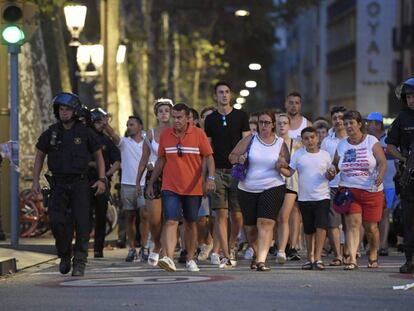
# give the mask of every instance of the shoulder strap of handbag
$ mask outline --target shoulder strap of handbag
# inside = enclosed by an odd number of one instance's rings
[[[247,147],[246,152],[246,157],[248,157],[251,146],[254,139],[255,135],[252,135],[252,137]]]

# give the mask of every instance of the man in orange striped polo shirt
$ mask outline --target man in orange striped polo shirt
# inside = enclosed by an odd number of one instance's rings
[[[200,271],[193,258],[195,253],[197,241],[197,231],[196,222],[198,218],[198,211],[203,193],[216,190],[214,178],[215,168],[212,149],[203,130],[189,125],[190,108],[183,104],[177,104],[172,109],[173,127],[165,129],[160,137],[157,161],[147,188],[148,198],[153,196],[152,185],[163,172],[162,193],[162,202],[165,220],[161,237],[161,243],[165,256],[159,260],[158,265],[165,270],[171,272],[177,270],[173,261],[174,251],[177,241],[177,229],[179,220],[184,216],[185,222],[185,243],[187,251],[186,269],[191,272]],[[208,175],[204,184],[205,191],[203,191],[203,157],[207,165]]]

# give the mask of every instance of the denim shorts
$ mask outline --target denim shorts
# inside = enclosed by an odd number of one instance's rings
[[[190,195],[180,195],[171,191],[163,190],[161,194],[163,211],[165,220],[173,220],[180,221],[183,216],[185,220],[189,222],[194,222],[198,220],[198,215],[199,209],[201,202],[202,196]]]

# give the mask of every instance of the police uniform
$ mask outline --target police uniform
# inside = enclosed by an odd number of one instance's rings
[[[87,177],[88,163],[92,154],[101,148],[98,138],[94,132],[79,121],[76,121],[70,129],[65,129],[61,122],[55,123],[42,133],[38,140],[36,147],[42,152],[46,154],[48,167],[52,174],[50,183],[51,189],[48,210],[52,232],[55,238],[58,255],[61,259],[69,259],[73,256],[74,268],[77,263],[84,266],[87,257],[89,237],[89,213],[91,188]],[[76,240],[72,253],[72,241],[76,229]]]
[[[414,141],[414,110],[405,107],[399,114],[392,124],[385,141],[387,144],[391,144],[399,148],[401,154],[405,157],[407,157],[411,145]],[[403,210],[404,232],[404,242],[405,254],[407,262],[408,263],[414,264],[413,258],[414,252],[414,184],[412,181],[408,186],[401,190],[400,196],[401,200],[401,205]]]
[[[95,213],[94,247],[95,257],[102,257],[102,252],[103,250],[106,232],[106,216],[108,205],[108,197],[107,193],[101,194],[96,196],[91,192],[91,208],[90,213]],[[121,161],[121,156],[119,150],[110,138],[106,135],[97,131],[93,130],[99,138],[100,143],[102,147],[102,153],[105,165],[105,172],[107,172],[116,161]],[[96,182],[99,178],[99,174],[95,168],[89,168],[89,178],[92,184]],[[109,182],[107,185],[110,190]]]

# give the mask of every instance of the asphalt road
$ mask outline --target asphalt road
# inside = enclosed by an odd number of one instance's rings
[[[128,263],[124,262],[126,249],[105,251],[105,258],[100,260],[89,258],[85,277],[81,278],[59,275],[57,261],[52,261],[22,271],[13,276],[0,279],[0,310],[14,311],[21,310],[152,310],[210,310],[249,310],[253,311],[266,310],[377,310],[414,310],[414,289],[406,290],[393,290],[392,285],[401,285],[414,282],[414,275],[401,275],[397,273],[399,265],[403,262],[403,256],[394,252],[388,257],[381,258],[379,269],[366,269],[367,259],[363,258],[359,261],[360,266],[357,271],[345,271],[340,267],[328,267],[326,271],[303,271],[299,268],[303,262],[289,262],[282,266],[276,264],[273,257],[269,258],[272,268],[271,272],[259,272],[249,270],[249,261],[241,260],[236,268],[223,271],[207,263],[200,263],[201,272],[190,273],[177,263],[178,272],[168,273],[140,262]]]

